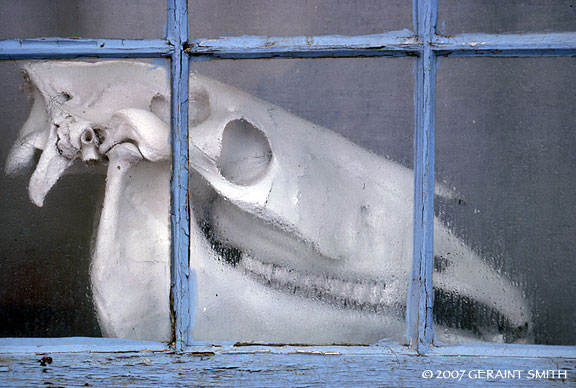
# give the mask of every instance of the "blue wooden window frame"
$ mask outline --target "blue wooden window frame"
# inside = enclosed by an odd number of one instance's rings
[[[407,311],[407,347],[400,344],[382,344],[370,347],[307,347],[303,350],[285,346],[281,352],[265,346],[250,347],[250,351],[226,351],[236,354],[239,360],[247,354],[267,353],[284,355],[278,360],[268,360],[270,365],[287,359],[289,353],[297,360],[305,354],[339,354],[354,360],[360,356],[363,366],[380,365],[382,372],[373,381],[419,381],[418,366],[429,365],[425,359],[410,357],[416,355],[429,355],[428,360],[437,360],[439,365],[456,367],[464,365],[445,356],[464,355],[483,356],[485,366],[494,360],[502,361],[499,367],[519,365],[515,360],[537,367],[562,367],[574,374],[576,347],[558,346],[478,344],[433,347],[432,286],[433,257],[435,97],[436,72],[438,57],[515,57],[576,56],[576,32],[561,33],[505,34],[464,34],[448,37],[436,34],[437,0],[413,0],[414,32],[407,30],[387,32],[375,35],[353,36],[277,37],[250,36],[207,39],[188,36],[188,5],[186,0],[168,0],[168,17],[166,35],[163,39],[145,40],[43,38],[0,41],[0,59],[124,58],[163,57],[171,59],[172,126],[173,171],[171,184],[172,292],[174,319],[174,337],[171,345],[114,339],[0,339],[0,353],[17,363],[33,359],[38,352],[59,352],[63,359],[78,352],[127,352],[156,351],[148,354],[166,368],[174,360],[166,356],[174,351],[204,357],[214,355],[214,347],[200,344],[185,344],[190,324],[193,320],[195,283],[189,288],[188,278],[195,276],[189,269],[188,148],[188,75],[190,61],[212,59],[353,57],[388,57],[416,56],[414,163],[415,169],[413,266],[409,283],[409,297]],[[388,364],[394,366],[406,359],[411,366],[393,376],[386,370]],[[332,381],[338,385],[344,381],[327,374],[324,383]],[[408,380],[396,380],[409,370],[413,374],[404,376]],[[0,361],[0,382],[5,371]],[[114,366],[122,363],[116,359]],[[246,381],[269,381],[256,379]]]

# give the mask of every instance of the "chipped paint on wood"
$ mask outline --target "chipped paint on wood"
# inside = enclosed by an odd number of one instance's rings
[[[528,34],[463,34],[450,37],[436,36],[432,44],[433,48],[438,55],[462,57],[483,56],[512,57],[566,56],[576,56],[576,32],[570,33]]]
[[[163,351],[168,349],[167,344],[158,342],[111,338],[67,337],[69,338],[0,338],[0,354],[15,353],[80,352],[111,352],[116,351],[120,352],[135,351]]]
[[[425,46],[424,41],[407,29],[383,34],[356,36],[317,36],[277,37],[255,36],[225,37],[213,39],[194,39],[184,45],[184,51],[197,59],[206,58],[235,59],[282,57],[293,58],[375,56],[416,56],[421,54]],[[41,38],[37,39],[8,40],[0,41],[0,59],[80,58],[97,57],[103,58],[152,57],[170,56],[178,46],[168,40],[131,40],[109,39],[57,38]],[[463,34],[450,37],[436,35],[432,36],[432,48],[437,55],[450,56],[510,56],[523,57],[546,56],[576,56],[576,33],[550,33],[548,34]]]
[[[37,59],[60,58],[127,58],[162,57],[169,56],[175,49],[165,40],[137,40],[103,39],[59,38],[40,38],[38,39],[7,40],[0,41],[0,59]]]
[[[187,47],[187,52],[196,57],[213,58],[256,58],[289,57],[293,58],[320,57],[373,56],[396,56],[417,55],[421,48],[421,44],[412,31],[402,30],[381,34],[357,36],[342,36],[338,35],[320,36],[273,37],[257,36],[224,37],[213,39],[192,39]]]
[[[394,386],[413,387],[430,386],[459,387],[463,384],[473,387],[489,384],[512,384],[516,387],[532,387],[540,382],[552,387],[564,387],[576,384],[576,358],[564,358],[457,357],[447,356],[424,357],[415,355],[382,353],[378,354],[341,352],[337,355],[300,349],[287,353],[280,350],[267,353],[250,352],[227,354],[217,348],[205,352],[189,353],[163,352],[97,353],[6,354],[0,358],[0,385],[13,387],[36,386],[168,386],[173,387],[206,386],[230,387],[247,386],[277,387],[296,386]],[[473,378],[476,370],[523,370],[525,378],[511,380]],[[545,370],[566,371],[566,379],[535,380],[526,378],[528,370]],[[449,378],[436,378],[438,371],[465,371],[461,380]],[[423,371],[432,371],[434,378],[427,380],[422,377]],[[52,363],[42,366],[38,360],[52,358]]]
[[[194,273],[191,271],[189,262],[190,248],[190,225],[188,185],[189,174],[188,157],[188,87],[189,57],[180,49],[173,52],[171,64],[171,108],[172,152],[171,207],[171,298],[173,333],[173,339],[176,349],[180,350],[185,346],[189,336],[189,329],[192,322],[192,315],[195,310],[193,292],[196,286]],[[169,0],[169,11],[168,38],[174,47],[183,47],[188,37],[187,0]]]
[[[433,261],[434,187],[434,144],[435,122],[435,80],[437,58],[432,50],[430,42],[434,34],[437,17],[437,3],[433,0],[415,0],[415,25],[420,38],[424,45],[423,53],[417,61],[415,69],[415,101],[414,174],[415,183],[414,200],[414,218],[413,259],[407,306],[407,335],[409,344],[421,354],[426,353],[433,339],[434,331],[432,312],[433,297],[432,278]]]

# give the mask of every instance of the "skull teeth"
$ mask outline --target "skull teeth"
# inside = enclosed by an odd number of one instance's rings
[[[395,283],[386,284],[382,281],[366,280],[346,280],[319,274],[306,273],[276,264],[264,263],[244,253],[236,268],[252,278],[277,290],[316,300],[320,300],[324,302],[342,307],[374,313],[387,312],[399,312],[403,308],[396,298],[397,292]]]

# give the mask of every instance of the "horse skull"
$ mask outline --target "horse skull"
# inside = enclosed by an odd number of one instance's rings
[[[190,80],[190,186],[192,210],[191,264],[198,281],[197,306],[192,338],[324,343],[331,342],[372,342],[385,336],[402,340],[412,244],[412,171],[368,152],[336,134],[235,89],[194,73]],[[6,166],[9,173],[29,165],[34,149],[44,150],[30,182],[30,197],[39,207],[50,188],[77,157],[93,163],[108,158],[107,188],[92,263],[92,284],[99,320],[105,335],[128,338],[167,340],[170,335],[169,294],[169,196],[168,89],[164,70],[136,62],[32,63],[25,70],[34,87],[35,105]],[[498,318],[508,330],[508,341],[522,337],[530,320],[527,305],[519,289],[495,271],[439,221],[435,220],[435,250],[442,263],[433,275],[438,295],[469,301]],[[492,338],[462,330],[458,337]],[[451,196],[450,192],[439,185],[436,195]]]

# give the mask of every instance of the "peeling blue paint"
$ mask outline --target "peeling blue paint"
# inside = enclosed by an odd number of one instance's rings
[[[188,167],[188,87],[189,59],[188,55],[184,54],[182,48],[188,37],[187,0],[169,0],[169,6],[168,39],[174,47],[179,47],[172,55],[171,70],[171,114],[172,136],[172,165],[171,198],[171,295],[173,319],[173,339],[176,350],[182,350],[188,341],[191,321],[191,315],[195,308],[194,304],[195,300],[191,298],[190,287],[195,291],[196,285],[195,274],[190,274],[191,270],[189,265],[190,245],[190,218],[188,198]]]
[[[434,37],[432,44],[434,51],[439,55],[462,57],[490,56],[495,57],[529,57],[552,56],[576,56],[576,32],[569,33],[529,34],[463,34],[450,37],[438,36]]]
[[[165,57],[171,55],[175,48],[165,40],[136,40],[102,39],[58,38],[42,38],[38,39],[8,40],[0,40],[0,59],[37,59],[68,58],[126,58]]]
[[[516,355],[495,357],[462,356],[456,357],[438,354],[433,357],[422,357],[394,348],[332,346],[328,347],[287,346],[267,347],[229,347],[207,346],[184,353],[172,352],[138,351],[119,353],[100,352],[84,353],[42,350],[35,353],[5,353],[0,360],[0,383],[4,386],[134,386],[143,387],[162,386],[179,387],[202,386],[235,387],[242,386],[273,387],[302,386],[336,386],[370,387],[379,386],[415,387],[430,386],[455,387],[468,386],[481,387],[491,384],[497,386],[532,387],[541,383],[547,386],[561,387],[572,386],[576,383],[576,370],[573,358],[557,357],[535,359]],[[512,380],[503,378],[478,378],[478,371],[504,371],[522,370],[522,378]],[[564,378],[546,379],[530,379],[527,372],[531,370],[562,372]],[[455,378],[451,377],[451,372],[456,372]],[[42,364],[47,359],[48,363]]]
[[[437,3],[433,0],[415,0],[414,4],[416,29],[424,46],[422,56],[417,60],[416,69],[415,101],[414,174],[415,183],[414,202],[414,221],[413,262],[409,287],[407,310],[408,342],[421,354],[426,353],[432,343],[434,332],[432,312],[433,297],[432,278],[433,263],[434,185],[434,156],[436,64],[437,60],[430,44],[431,40],[435,33],[435,26],[437,18]]]
[[[94,352],[98,351],[102,352],[123,351],[141,351],[145,350],[152,351],[161,351],[166,349],[166,344],[164,343],[149,341],[141,341],[124,339],[110,338],[72,337],[66,338],[4,338],[0,339],[0,353],[20,353],[69,352]]]
[[[322,57],[382,56],[398,56],[417,55],[421,48],[421,44],[413,32],[409,30],[387,32],[383,34],[356,36],[342,36],[338,35],[320,36],[273,37],[257,36],[224,37],[212,39],[191,39],[187,51],[193,56],[208,56],[212,58],[227,58],[231,59],[285,57],[291,58]]]

